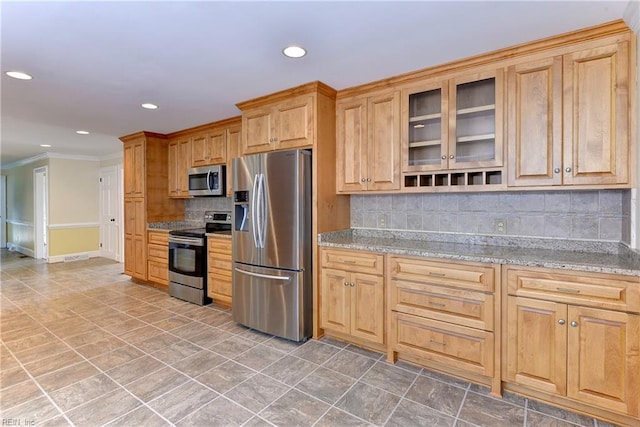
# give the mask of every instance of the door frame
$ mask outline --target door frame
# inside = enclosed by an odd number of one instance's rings
[[[34,207],[34,258],[39,259],[48,259],[48,235],[49,213],[48,165],[33,169]]]
[[[118,236],[118,247],[116,261],[120,262],[124,262],[124,224],[123,220],[124,216],[124,179],[124,173],[122,164],[118,165],[105,167],[99,169],[99,179],[102,179],[103,175],[108,171],[115,171],[117,193],[115,196],[118,205],[116,209],[117,214],[116,218],[116,223],[118,226],[119,231]],[[101,243],[102,241],[103,233],[105,232],[103,223],[104,219],[103,216],[102,195],[103,189],[101,185],[99,187],[99,218],[100,228],[99,232]],[[102,247],[100,251],[102,257]]]
[[[7,207],[7,201],[6,192],[7,188],[6,183],[6,175],[0,175],[0,248],[6,248],[7,244],[7,227],[6,223]]]

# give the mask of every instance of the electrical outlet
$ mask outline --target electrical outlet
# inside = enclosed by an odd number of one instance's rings
[[[387,224],[387,215],[385,214],[379,214],[377,220],[378,218],[377,224],[378,222],[378,228],[386,228]]]
[[[494,230],[496,234],[506,234],[507,227],[507,223],[505,219],[496,219],[495,221],[495,225]]]

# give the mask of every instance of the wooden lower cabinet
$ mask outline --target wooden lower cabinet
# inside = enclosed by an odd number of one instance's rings
[[[155,285],[159,285],[164,288],[168,288],[168,232],[164,231],[149,231],[147,239],[147,280]]]
[[[623,276],[560,272],[546,269],[529,269],[507,268],[504,276],[509,294],[506,300],[506,318],[504,322],[506,335],[505,362],[505,382],[517,385],[519,391],[534,391],[553,402],[556,397],[562,398],[561,404],[570,408],[603,417],[597,410],[601,410],[631,416],[636,424],[640,421],[640,320],[638,300],[640,281]],[[602,309],[606,305],[613,306],[622,305],[626,310]],[[610,420],[624,424],[627,419],[613,416]]]
[[[491,386],[494,394],[500,394],[499,357],[496,335],[499,306],[495,301],[496,279],[499,275],[499,267],[485,264],[435,260],[415,257],[387,256],[387,298],[389,322],[388,339],[388,361],[395,362],[397,358],[409,356],[421,364]]]
[[[207,284],[207,295],[216,303],[227,306],[231,306],[232,302],[232,240],[228,237],[215,237],[209,236],[207,240],[208,242],[208,262],[207,267],[208,271]]]
[[[334,332],[339,334],[343,337],[351,337],[358,341],[375,345],[385,344],[384,280],[383,273],[383,255],[356,251],[328,250],[321,250],[322,268],[320,279],[321,295],[321,327],[328,333]]]

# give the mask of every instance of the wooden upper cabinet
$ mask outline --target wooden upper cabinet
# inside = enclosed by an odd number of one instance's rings
[[[508,115],[508,186],[560,185],[562,181],[562,56],[556,56],[551,58],[529,62],[509,67],[507,71]]]
[[[187,137],[182,137],[170,140],[168,147],[168,183],[169,196],[173,198],[185,198],[189,197],[188,186],[188,170],[191,166],[191,157],[192,153],[191,146],[191,139]]]
[[[145,183],[145,143],[144,139],[127,142],[124,145],[124,161],[125,177],[124,184],[126,197],[141,197],[144,195]]]
[[[564,111],[564,184],[623,184],[629,182],[629,43],[624,41],[612,45],[590,48],[565,55],[563,59]]]
[[[607,44],[595,41],[584,44],[584,49],[543,59],[536,59],[509,67],[507,73],[508,99],[508,186],[517,186],[585,185],[594,186],[626,184],[630,182],[629,110],[629,43],[624,41]]]
[[[227,157],[227,130],[223,128],[200,134],[193,137],[191,141],[191,167],[197,167],[218,164],[225,164]]]
[[[270,106],[260,107],[243,112],[242,126],[243,136],[242,155],[282,149],[289,149],[309,147],[313,144],[314,102],[313,96],[299,96],[292,99],[280,102]]]
[[[345,193],[376,190],[399,190],[400,183],[400,91],[389,91],[384,93],[341,100],[337,102],[337,191]]]

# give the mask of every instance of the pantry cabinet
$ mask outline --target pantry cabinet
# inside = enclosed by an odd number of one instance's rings
[[[342,338],[351,338],[374,344],[384,344],[385,340],[384,301],[383,255],[357,251],[332,250],[324,249],[321,252],[322,265],[320,282],[321,294],[321,326],[327,333],[336,332]]]
[[[628,184],[630,176],[629,112],[629,42],[625,40],[612,43],[597,41],[582,44],[574,51],[545,58],[537,58],[510,66],[507,71],[508,89],[508,185],[513,187],[586,185],[593,186]]]
[[[506,318],[504,324],[506,332],[506,380],[532,390],[543,392],[550,396],[561,396],[577,402],[636,417],[640,414],[640,359],[640,281],[632,277],[590,273],[578,273],[545,269],[508,267],[504,279],[508,290]]]
[[[123,141],[124,179],[125,186],[124,203],[124,270],[126,274],[137,280],[148,281],[147,244],[147,223],[154,222],[184,220],[184,200],[169,199],[167,166],[169,150],[166,136],[147,132],[137,133],[119,138]]]
[[[208,262],[207,267],[208,271],[207,284],[207,294],[216,303],[227,306],[231,306],[232,302],[232,244],[230,236],[222,237],[208,236]]]
[[[400,92],[395,90],[376,94],[338,100],[336,108],[337,114],[337,193],[352,193],[364,191],[400,190]]]
[[[179,137],[170,140],[168,147],[168,189],[169,197],[176,198],[189,198],[188,183],[188,171],[191,166],[191,139],[188,137]]]

